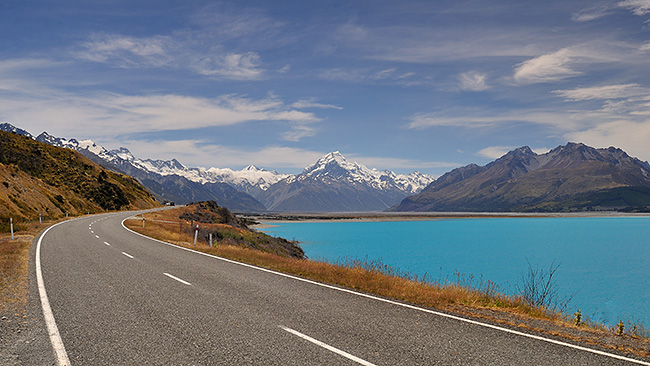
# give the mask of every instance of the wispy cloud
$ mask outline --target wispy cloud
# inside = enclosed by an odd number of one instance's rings
[[[550,54],[546,54],[526,61],[516,66],[514,76],[515,81],[527,84],[531,83],[550,82],[556,81],[575,76],[580,75],[581,73],[571,69],[569,65],[573,62],[572,53],[569,49],[565,48]]]
[[[144,140],[139,139],[122,141],[108,140],[102,142],[115,146],[126,145],[136,156],[144,158],[167,159],[176,158],[187,166],[218,167],[241,167],[253,164],[260,167],[272,168],[301,169],[314,162],[326,152],[314,151],[304,149],[278,146],[267,146],[254,150],[249,150],[218,144],[214,144],[207,140]]]
[[[320,108],[327,109],[333,109],[342,110],[343,108],[342,107],[330,104],[326,104],[318,103],[315,98],[310,98],[306,99],[300,100],[291,104],[292,107],[298,109]]]
[[[74,54],[82,60],[105,63],[122,68],[146,68],[150,67],[163,68],[188,69],[198,74],[236,80],[258,80],[264,76],[260,56],[254,52],[239,53],[225,52],[219,47],[215,47],[207,52],[202,52],[192,46],[193,41],[183,39],[178,36],[159,36],[138,38],[113,34],[95,34],[86,42],[81,45],[82,49]]]
[[[564,130],[570,130],[575,127],[578,122],[572,113],[562,110],[555,110],[551,108],[547,110],[516,110],[500,113],[485,110],[465,111],[447,111],[440,113],[427,113],[417,114],[409,118],[408,128],[413,129],[420,129],[438,127],[479,128],[487,128],[514,123],[522,123],[551,126]]]
[[[639,47],[639,51],[643,53],[650,52],[650,40]]]
[[[650,0],[624,0],[626,1],[618,2],[618,6],[626,8],[631,10],[636,15],[642,16],[650,13]]]
[[[434,168],[454,168],[463,165],[455,162],[433,161],[425,161],[408,159],[404,159],[388,157],[373,157],[353,155],[348,155],[345,156],[349,160],[357,162],[370,168],[374,168],[380,170],[413,170],[411,169],[420,170],[426,170]]]
[[[486,82],[487,76],[486,74],[475,71],[471,71],[460,74],[458,77],[459,85],[460,90],[467,91],[483,91],[489,89],[489,87]]]
[[[282,134],[282,138],[286,141],[297,142],[304,138],[314,136],[316,133],[316,129],[311,126],[304,124],[293,124],[290,130]]]
[[[489,146],[477,152],[477,155],[491,159],[497,159],[501,157],[516,147],[512,146]]]
[[[174,42],[170,37],[158,36],[153,37],[139,38],[110,34],[95,34],[90,37],[90,39],[82,44],[83,50],[76,53],[77,56],[86,60],[97,62],[111,63],[119,67],[148,66],[167,66],[172,61],[168,54],[175,47]]]
[[[586,22],[595,20],[609,15],[613,13],[614,6],[612,4],[602,3],[581,10],[573,14],[571,19],[578,22]]]
[[[650,89],[642,87],[637,84],[620,84],[616,85],[609,85],[594,87],[589,87],[564,90],[557,90],[552,92],[570,101],[582,101],[600,99],[617,99],[643,95],[650,95]]]
[[[0,63],[0,113],[4,119],[25,127],[47,124],[49,130],[65,136],[85,136],[106,137],[136,133],[196,129],[200,128],[270,121],[283,123],[290,132],[290,139],[294,140],[313,135],[315,128],[306,126],[322,120],[312,112],[304,111],[286,102],[274,95],[256,99],[234,94],[220,96],[212,98],[173,94],[151,94],[131,95],[104,92],[80,93],[40,85],[33,80],[29,82],[12,78],[18,66],[29,71],[29,66],[36,67],[50,64],[45,61],[33,61],[7,60]],[[279,136],[285,132],[279,131]]]
[[[491,159],[497,159],[501,157],[511,151],[522,146],[490,146],[485,148],[484,148],[477,152],[477,155]],[[537,154],[543,154],[549,151],[551,149],[544,147],[538,148],[531,148],[531,150]]]
[[[356,83],[387,83],[408,86],[420,85],[425,84],[429,81],[427,77],[418,78],[416,73],[411,71],[406,72],[400,71],[396,68],[380,69],[341,68],[335,68],[321,71],[318,75],[319,79],[334,81],[340,81]]]

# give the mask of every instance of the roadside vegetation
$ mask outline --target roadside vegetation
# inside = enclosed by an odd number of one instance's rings
[[[128,220],[124,223],[134,231],[181,246],[246,263],[379,296],[398,300],[426,307],[431,307],[527,329],[650,358],[650,345],[649,334],[640,324],[628,323],[611,328],[585,318],[579,311],[574,314],[567,313],[566,300],[557,298],[557,285],[552,278],[558,266],[552,266],[547,271],[529,266],[529,273],[523,275],[519,295],[510,296],[500,293],[497,285],[490,281],[459,274],[455,278],[438,281],[415,277],[377,261],[342,259],[336,263],[310,260],[300,255],[292,255],[273,246],[265,248],[258,243],[270,241],[268,235],[245,228],[247,223],[235,217],[228,210],[202,204],[145,214],[145,228],[142,228],[142,216]],[[199,226],[199,234],[194,246],[195,229],[201,212],[215,215]],[[204,233],[213,232],[213,246],[209,245],[209,239]],[[291,243],[283,239],[274,238],[282,242]]]
[[[10,228],[0,228],[0,314],[20,316],[24,316],[25,314],[28,297],[28,290],[29,258],[30,248],[33,240],[41,230],[61,220],[48,220],[41,223],[37,220],[30,222],[25,222],[14,226],[14,240],[11,240]]]

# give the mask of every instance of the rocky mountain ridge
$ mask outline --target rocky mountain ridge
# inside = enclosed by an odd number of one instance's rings
[[[528,147],[521,147],[482,167],[472,164],[452,170],[437,179],[417,195],[406,198],[390,210],[399,211],[574,211],[597,210],[650,210],[650,164],[630,156],[618,148],[597,149],[580,143],[569,143],[542,154],[536,154]]]

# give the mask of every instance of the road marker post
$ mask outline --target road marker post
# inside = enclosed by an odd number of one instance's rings
[[[142,219],[142,227],[144,230],[145,226],[145,218],[143,214]]]
[[[39,215],[39,224],[42,224],[42,216],[40,212]]]
[[[212,238],[212,233],[209,233],[209,246],[211,249],[213,245]]]
[[[198,245],[197,244],[198,233],[199,229],[199,225],[197,224],[196,226],[194,238],[194,246]]]
[[[13,222],[13,218],[10,218],[10,224],[11,236],[11,240],[14,240],[14,235]]]

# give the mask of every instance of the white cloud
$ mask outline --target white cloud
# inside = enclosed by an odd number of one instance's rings
[[[426,78],[415,79],[416,74],[413,72],[402,72],[398,73],[396,68],[385,69],[377,71],[366,69],[357,69],[335,68],[321,71],[318,76],[320,78],[326,80],[353,82],[384,83],[389,83],[391,82],[400,85],[406,86],[421,85],[426,82]]]
[[[213,144],[206,140],[139,140],[115,141],[108,140],[102,143],[124,146],[128,147],[134,155],[142,158],[167,159],[175,158],[187,166],[220,167],[238,168],[253,164],[261,168],[276,169],[286,168],[291,169],[301,169],[313,163],[325,153],[303,149],[279,146],[269,146],[256,150],[246,150],[223,145]]]
[[[595,20],[610,15],[612,12],[612,6],[608,4],[600,4],[584,9],[578,12],[573,14],[571,19],[578,22],[586,22]]]
[[[567,90],[557,90],[552,92],[570,101],[582,101],[600,99],[614,99],[627,98],[642,95],[650,95],[650,89],[644,88],[637,84],[620,84],[616,85],[610,85],[595,87],[578,88]]]
[[[599,124],[591,128],[566,134],[565,137],[571,141],[579,141],[592,146],[605,148],[611,146],[621,148],[631,155],[645,161],[650,160],[650,144],[647,143],[650,141],[650,120],[646,119],[645,121],[639,122],[624,120],[618,120],[607,123]]]
[[[493,159],[497,159],[501,157],[511,151],[522,146],[491,146],[483,149],[477,152],[477,155],[488,158]],[[531,148],[532,151],[538,155],[547,153],[551,149],[544,147],[538,148]]]
[[[514,77],[515,81],[526,84],[535,83],[556,81],[579,75],[582,73],[572,70],[569,66],[572,62],[573,53],[566,48],[551,54],[546,54],[526,61],[516,66]]]
[[[512,146],[492,146],[482,149],[476,153],[477,155],[488,158],[493,159],[497,159],[508,153],[510,151],[516,148]]]
[[[328,109],[333,109],[342,110],[343,108],[342,107],[330,104],[324,104],[316,102],[316,98],[307,98],[309,99],[298,100],[300,101],[295,102],[290,106],[297,109],[319,108]]]
[[[291,130],[301,131],[300,135],[294,132],[293,141],[311,134],[303,125],[320,121],[313,113],[301,111],[286,104],[275,96],[257,100],[234,95],[225,95],[215,98],[205,98],[170,94],[160,95],[131,95],[103,93],[91,95],[80,95],[44,88],[35,90],[31,84],[24,90],[8,84],[11,89],[5,92],[0,101],[0,113],[4,119],[28,129],[41,128],[46,124],[50,133],[55,132],[62,136],[86,136],[105,137],[144,132],[151,132],[175,130],[188,130],[206,127],[231,125],[244,123],[273,121],[282,122]]]
[[[282,134],[283,139],[286,141],[296,142],[304,138],[313,136],[316,134],[316,130],[313,127],[302,124],[294,124],[289,131]]]
[[[564,111],[524,110],[516,110],[505,113],[498,113],[478,110],[480,111],[463,111],[439,113],[429,113],[417,114],[410,118],[410,123],[406,126],[411,129],[419,129],[435,127],[485,128],[512,123],[523,123],[552,126],[561,130],[570,130],[576,128],[580,123],[580,119],[575,114]]]
[[[89,40],[80,46],[84,49],[74,54],[77,58],[88,61],[104,63],[123,68],[165,68],[188,69],[198,74],[202,75],[235,80],[258,80],[264,77],[265,70],[261,67],[262,63],[259,54],[252,52],[241,53],[225,52],[220,46],[201,47],[196,44],[196,40],[185,38],[194,36],[180,33],[173,36],[159,36],[139,38],[113,34],[96,34],[91,36]]]
[[[259,54],[252,52],[244,54],[237,54],[231,53],[224,55],[220,55],[216,57],[208,57],[202,58],[190,66],[201,75],[218,76],[230,79],[245,80],[258,80],[262,78],[264,74],[264,70],[260,68],[261,64],[261,60]]]
[[[648,52],[650,52],[650,41],[643,44],[643,45],[639,47],[639,51],[643,53]]]
[[[176,47],[173,40],[169,37],[160,36],[140,38],[109,34],[96,34],[91,36],[89,40],[81,45],[84,50],[76,53],[77,57],[90,61],[108,63],[121,67],[168,66],[173,60],[167,55]]]
[[[486,82],[487,75],[476,71],[470,71],[461,74],[458,76],[459,84],[460,89],[466,91],[483,91],[489,89],[489,87]]]
[[[644,16],[642,15],[650,14],[650,0],[624,0],[626,1],[618,2],[618,6],[626,8],[632,10],[635,15]]]
[[[453,162],[433,161],[425,161],[406,159],[379,157],[372,157],[360,156],[352,154],[344,154],[348,160],[357,162],[371,168],[382,170],[390,170],[394,171],[399,170],[423,170],[435,168],[454,168],[462,165],[462,164]]]

